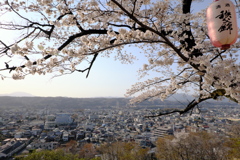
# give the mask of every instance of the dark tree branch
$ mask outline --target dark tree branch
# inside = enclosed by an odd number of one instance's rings
[[[237,103],[238,103],[238,101],[230,96],[231,95],[226,95],[226,91],[223,89],[218,89],[216,90],[211,93],[210,92],[210,96],[203,98],[200,96],[197,100],[195,99],[191,101],[188,105],[188,106],[183,109],[173,109],[164,111],[164,109],[161,113],[161,111],[156,115],[151,115],[145,116],[146,118],[157,117],[165,115],[167,115],[175,113],[179,113],[181,115],[186,113],[193,109],[199,104],[204,101],[209,100],[207,99],[212,99],[216,100],[219,97],[223,96],[230,99],[231,100]]]
[[[70,8],[68,13],[74,16],[73,19],[74,19],[76,24],[80,31],[84,31],[84,30],[80,24],[77,19],[74,15],[72,11],[71,12]],[[66,0],[64,0],[66,6],[68,6]]]
[[[15,66],[9,67],[9,66],[8,64],[8,68],[2,69],[0,71],[7,70],[9,70],[9,73],[13,72],[12,71],[16,70],[17,67]],[[51,56],[52,58],[52,55],[48,55],[44,57],[43,60],[46,60],[50,58]],[[25,65],[22,65],[18,67],[22,68],[25,68],[27,66]],[[32,64],[32,65],[36,65],[37,63],[35,60]],[[26,59],[28,58],[26,57],[25,57]]]
[[[11,48],[5,44],[5,43],[0,40],[0,43],[4,45],[4,47],[5,47],[3,51],[0,51],[0,53],[7,53],[7,51]]]
[[[73,41],[75,39],[86,35],[101,34],[107,34],[107,31],[109,30],[102,29],[104,30],[100,30],[88,29],[90,30],[85,30],[82,32],[76,34],[69,37],[68,40],[63,43],[58,49],[58,51],[60,51]]]
[[[136,0],[133,2],[133,6],[132,15],[134,14],[136,7],[137,0]]]
[[[31,32],[27,35],[22,38],[16,42],[14,43],[16,44],[21,42],[25,39],[31,36],[36,30],[35,27],[32,32]],[[10,48],[11,47],[15,44],[12,44],[8,46],[5,46],[6,49],[0,51],[0,53],[6,53],[7,55],[7,52]]]
[[[167,45],[171,47],[178,55],[180,58],[186,62],[190,61],[189,60],[189,58],[184,55],[181,51],[181,49],[179,49],[168,39],[164,33],[160,32],[159,32],[156,30],[146,25],[141,22],[133,15],[128,11],[119,3],[115,0],[110,0],[114,3],[130,18],[136,23],[141,26],[141,27],[154,33],[158,35],[163,38]],[[183,1],[186,3],[183,8],[187,11],[189,10],[190,12],[190,8],[187,8],[191,6],[191,1],[188,2],[187,0]],[[198,65],[196,64],[190,63],[191,66],[197,70],[199,70]],[[186,10],[185,8],[186,7]]]
[[[25,20],[30,23],[30,25],[26,27],[29,28],[30,28],[34,26],[34,25],[43,26],[41,27],[45,27],[47,26],[52,28],[48,31],[43,29],[39,27],[36,27],[36,28],[41,30],[43,32],[48,35],[48,39],[49,38],[51,37],[51,33],[53,32],[55,26],[54,25],[46,24],[42,24],[35,22],[34,22],[29,19],[25,17],[24,17],[20,14],[9,4],[8,0],[6,1],[8,5],[14,13],[15,13],[21,18]]]
[[[77,38],[87,35],[94,34],[107,34],[107,30],[95,30],[89,29],[91,30],[84,30],[83,32],[70,36],[67,41],[64,42],[58,49],[58,51],[61,51],[63,49],[73,41]],[[92,63],[91,62],[89,68],[87,68],[83,71],[89,70],[88,71],[87,77],[88,77],[90,70],[92,66],[96,59],[97,55],[97,53],[96,53],[93,58]],[[17,68],[16,66],[11,66],[13,67],[4,68],[6,69],[1,69],[0,71],[6,70],[10,70],[8,71],[11,72]],[[48,55],[43,58],[43,60],[46,60],[52,57],[53,55],[48,54]],[[24,65],[22,65],[18,67],[24,68],[27,66]],[[37,63],[35,60],[32,64],[32,65],[36,65]],[[28,35],[27,36],[27,37],[31,35],[30,34]],[[35,30],[32,32],[33,33]]]
[[[222,56],[221,55],[227,51],[225,50],[222,51],[215,56],[215,57],[210,60],[210,62],[212,62],[219,57],[223,60]]]
[[[109,22],[108,24],[115,27],[125,27],[131,29],[133,28],[128,25],[114,24]]]
[[[77,70],[75,71],[82,72],[88,71],[86,77],[87,78],[88,78],[90,71],[96,59],[99,54],[97,53],[98,54],[94,54],[93,58],[90,63],[89,67],[83,70]]]
[[[142,27],[140,28],[136,28],[134,27],[135,30],[140,30],[144,32],[147,30],[149,30],[160,35],[166,42],[166,44],[170,45],[178,54],[183,60],[187,62],[188,60],[174,45],[166,38],[166,34],[162,34],[162,33],[155,30],[150,27],[147,26],[140,22],[134,15],[130,13],[124,8],[118,2],[114,0],[112,0],[115,4],[119,6],[129,17],[135,21],[135,25],[136,23],[138,24]],[[59,52],[74,40],[79,37],[86,35],[97,34],[107,34],[107,30],[103,29],[104,30],[94,30],[90,29],[88,30],[84,30],[77,21],[75,18],[76,24],[78,27],[82,32],[76,34],[69,37],[58,49]],[[27,27],[33,27],[40,30],[49,36],[47,37],[50,38],[55,26],[54,25],[44,24],[40,24],[35,22],[29,21],[31,20],[24,18],[26,17],[21,17],[24,19],[30,22],[31,24]],[[70,14],[74,14],[70,11],[60,16],[56,19],[58,20],[62,19],[65,15]],[[52,28],[48,31],[41,28],[41,27],[51,27]],[[52,55],[48,55],[43,58],[45,60],[51,57],[52,57]],[[14,70],[17,68],[15,67],[9,67],[10,71]],[[113,44],[116,39],[112,39],[109,44]],[[42,26],[40,27],[34,27],[34,25],[35,25]],[[26,67],[24,66],[26,65],[19,66],[23,68]],[[33,65],[37,64],[35,63],[37,62],[33,62]],[[94,62],[97,56],[96,56],[93,61]],[[91,64],[90,69],[93,63],[89,63]],[[132,27],[128,26],[126,27],[130,28]],[[198,67],[196,66],[192,65],[196,68]],[[118,26],[121,27],[123,26]]]
[[[189,13],[190,13],[191,5],[192,4],[192,0],[183,0],[183,4],[182,11],[184,14]]]
[[[159,114],[155,115],[144,116],[147,118],[156,117],[157,117],[165,115],[167,115],[175,113],[179,113],[181,115],[185,113],[186,113],[191,110],[200,103],[206,100],[211,99],[211,97],[207,97],[207,98],[196,100],[195,99],[191,101],[185,109],[174,109],[166,111],[159,112]]]
[[[187,51],[190,51],[196,44],[192,34],[191,29],[189,30],[185,29],[181,35],[179,36],[181,37],[185,35],[187,35],[187,39],[186,37],[183,41],[180,41],[180,42]],[[192,0],[183,0],[182,3],[183,3],[182,10],[183,14],[187,14],[190,13],[191,9]],[[202,52],[201,54],[200,50],[194,49],[194,51],[188,55],[192,58],[195,56],[195,57],[202,56]],[[190,28],[191,26],[190,22],[187,20],[186,19],[183,23],[185,26]],[[187,47],[186,45],[187,42]]]

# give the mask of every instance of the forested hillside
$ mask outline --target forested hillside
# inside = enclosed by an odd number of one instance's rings
[[[0,97],[0,107],[20,107],[39,108],[43,107],[56,108],[63,109],[67,107],[70,108],[92,108],[96,109],[99,108],[120,107],[131,107],[129,104],[129,98],[77,98],[55,97],[13,97],[3,96],[5,97]],[[145,101],[141,103],[134,105],[136,107],[163,107],[180,106],[184,107],[188,102],[187,98],[185,101],[177,101],[179,100],[172,101],[168,100],[164,101],[157,100],[153,101]],[[216,105],[237,105],[234,103],[225,102],[217,101],[208,101],[210,102],[203,103],[202,106],[205,106],[212,107]]]

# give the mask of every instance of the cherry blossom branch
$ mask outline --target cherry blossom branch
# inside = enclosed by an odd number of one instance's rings
[[[94,34],[107,34],[107,30],[98,30],[97,33],[95,31],[97,30],[82,30],[84,29],[80,27],[80,29],[82,32],[80,33],[69,37],[68,40],[63,43],[58,49],[58,51],[60,51],[73,41],[74,39],[85,35]],[[27,27],[32,27],[34,24],[42,26],[51,26],[51,30],[49,31],[43,30],[43,29],[39,27],[35,27],[40,30],[49,36],[49,38],[50,38],[52,31],[53,33],[54,27],[53,25],[44,25],[30,21],[30,20],[20,15],[15,11],[19,16],[28,21],[32,24]],[[135,17],[126,10],[125,9],[120,7],[122,9],[130,16],[130,18],[134,19],[142,28],[146,28],[155,32],[157,32],[156,31],[149,27],[145,25],[144,25],[139,21],[138,21],[136,17]],[[57,18],[59,20],[64,16],[68,14],[74,14],[70,11],[65,14]],[[42,59],[50,58],[52,56],[50,55],[47,56]],[[79,29],[80,24],[78,23],[76,19],[75,20],[76,22]],[[11,70],[13,70],[17,67],[11,67]],[[24,68],[26,66],[24,65],[20,66]],[[33,66],[34,65],[37,63],[33,62]],[[10,7],[14,10],[11,6]],[[94,59],[93,63],[95,61]]]
[[[74,16],[73,19],[74,19],[76,24],[80,31],[84,31],[83,27],[81,26],[77,19],[74,15],[72,11],[71,12],[70,8],[68,14],[70,14]],[[66,1],[67,0],[64,0],[65,5],[68,6]],[[69,8],[70,7],[68,7],[68,8]]]
[[[218,51],[218,53],[215,57],[210,60],[210,62],[212,62],[219,57],[221,57],[222,61],[223,60],[221,55],[227,51],[225,50],[224,50],[219,53]]]
[[[199,104],[202,102],[206,101],[207,100],[212,99],[216,100],[219,97],[223,96],[230,99],[230,100],[235,102],[238,103],[238,101],[230,96],[229,95],[225,95],[226,93],[227,92],[223,89],[218,89],[214,91],[210,94],[210,96],[203,98],[200,96],[197,100],[195,99],[190,102],[184,109],[173,109],[160,111],[159,113],[155,115],[151,115],[145,116],[146,118],[157,117],[165,115],[167,115],[175,113],[179,113],[180,115],[184,114],[188,112],[194,108]]]
[[[200,103],[204,101],[213,98],[211,97],[207,97],[207,98],[195,100],[195,99],[190,102],[187,106],[186,108],[182,109],[173,109],[160,111],[157,115],[152,115],[144,116],[147,118],[159,117],[165,115],[169,115],[175,113],[179,113],[180,115],[184,114],[188,112],[194,108]]]
[[[85,35],[92,34],[107,34],[107,30],[84,30],[86,31],[70,36],[67,41],[64,42],[58,49],[58,51],[60,51],[68,45],[76,38],[78,38]],[[14,67],[10,67],[3,69],[0,70],[0,71],[7,70],[11,70],[8,72],[10,72],[16,69],[18,67],[13,66]],[[42,59],[45,60],[46,60],[52,57],[54,55],[50,55],[50,54],[46,56]],[[27,66],[25,65],[20,65],[22,66],[18,66],[21,68],[25,68]],[[32,64],[32,65],[36,65],[37,63],[35,60]],[[26,37],[25,37],[26,39],[29,35],[30,37],[30,34]],[[23,37],[22,41],[24,39]],[[19,43],[21,41],[20,39]],[[93,63],[95,61],[94,59]]]
[[[34,26],[34,25],[38,25],[44,27],[49,26],[47,27],[51,27],[52,28],[48,31],[43,29],[39,27],[36,28],[39,29],[43,32],[49,36],[50,39],[51,33],[52,33],[54,29],[54,25],[46,24],[42,24],[35,22],[34,22],[29,19],[25,17],[24,17],[20,14],[9,4],[8,0],[7,1],[6,0],[7,4],[11,9],[14,13],[15,13],[21,18],[25,20],[31,24],[25,27],[28,28],[30,28]]]
[[[130,42],[126,42],[115,44],[113,43],[115,42],[111,42],[114,40],[111,40],[110,43],[112,45],[107,46],[109,47],[102,48],[98,50],[95,50],[94,52],[83,54],[84,55],[93,55],[98,53],[109,49],[114,48],[121,46],[129,45],[134,44],[139,44],[143,43],[147,44],[147,43],[151,44],[158,43],[165,43],[164,41],[158,40],[149,41],[147,40],[136,41]],[[114,41],[116,40],[115,38]]]
[[[87,78],[88,78],[90,71],[96,59],[99,54],[97,53],[98,54],[94,54],[93,58],[90,63],[89,67],[83,70],[77,70],[75,71],[82,72],[88,71],[86,77]]]
[[[158,80],[160,81],[155,81],[152,83],[146,84],[148,85],[143,85],[142,87],[135,91],[135,93],[143,90],[146,88],[150,87],[156,84],[158,84],[171,80],[171,78],[165,78],[167,79]],[[185,68],[177,74],[173,76],[176,77],[180,76],[183,72],[189,69],[192,69],[190,67],[186,68]],[[186,83],[190,81],[186,80],[183,82],[180,83]],[[147,100],[153,97],[149,97],[148,99],[144,99],[143,101]],[[159,94],[165,93],[163,92]],[[132,94],[134,94],[133,92]]]
[[[16,44],[21,42],[25,39],[29,37],[34,33],[35,33],[36,29],[32,29],[34,30],[32,31],[27,35],[22,38],[16,42],[14,43]],[[6,53],[7,55],[7,52],[10,48],[11,47],[14,45],[15,44],[13,44],[6,46],[6,43],[5,45],[6,49],[1,50],[0,53]]]
[[[132,19],[133,20],[143,28],[145,28],[145,29],[157,34],[158,35],[162,37],[166,42],[166,44],[168,44],[179,56],[180,57],[186,62],[188,62],[189,58],[188,58],[182,54],[180,50],[182,49],[179,49],[172,43],[170,41],[163,33],[159,32],[148,26],[139,21],[136,17],[129,12],[119,3],[115,0],[110,0],[114,3],[125,13],[129,16],[128,17]],[[194,68],[198,70],[199,70],[198,65],[194,64],[191,63],[190,65]],[[188,7],[189,6],[189,2],[185,1],[187,5],[184,5]],[[191,6],[191,2],[190,0],[190,4]],[[188,10],[187,8],[186,10]]]

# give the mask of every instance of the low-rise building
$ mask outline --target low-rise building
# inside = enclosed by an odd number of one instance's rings
[[[69,139],[69,133],[67,132],[63,132],[62,139],[64,141],[68,141]]]
[[[28,151],[29,150],[34,149],[38,149],[51,150],[56,149],[59,145],[59,143],[57,142],[33,142],[27,146]]]

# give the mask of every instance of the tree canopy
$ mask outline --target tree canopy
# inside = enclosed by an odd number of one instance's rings
[[[213,46],[210,41],[207,31],[206,18],[206,9],[193,12],[192,4],[193,0],[81,0],[77,1],[71,0],[8,0],[0,3],[1,16],[8,15],[13,15],[18,18],[13,21],[8,21],[0,22],[0,29],[17,31],[20,33],[13,43],[7,43],[1,36],[0,45],[0,54],[2,59],[4,56],[4,67],[0,69],[2,79],[10,74],[14,80],[21,79],[30,74],[43,74],[55,72],[59,75],[70,74],[74,72],[85,72],[87,78],[94,63],[100,55],[106,57],[114,54],[116,59],[124,63],[132,63],[133,59],[137,57],[137,53],[129,53],[126,47],[138,47],[148,59],[148,63],[138,70],[140,78],[148,76],[149,72],[157,72],[156,77],[141,82],[137,82],[127,91],[126,96],[134,97],[131,103],[137,103],[146,100],[159,98],[163,100],[180,90],[187,91],[189,88],[194,91],[196,98],[191,101],[184,109],[176,109],[166,112],[160,112],[156,116],[177,112],[181,114],[187,112],[203,101],[210,99],[216,99],[222,96],[229,98],[236,102],[240,102],[240,67],[238,61],[238,50],[240,46],[240,42],[236,43],[226,50],[222,50]],[[86,68],[82,68],[81,64],[85,64]],[[193,3],[203,3],[200,0]]]
[[[29,153],[28,155],[24,156],[16,156],[15,159],[20,160],[101,160],[98,158],[94,158],[90,159],[79,158],[77,154],[73,154],[68,152],[64,152],[63,150],[59,149],[55,150],[47,150],[37,151],[33,151],[33,153]]]
[[[222,137],[217,134],[211,134],[204,131],[199,132],[180,135],[178,138],[168,137],[163,138],[159,138],[156,143],[157,145],[157,150],[156,155],[158,159],[171,160],[187,159],[192,160],[224,160],[228,159],[235,158],[236,154],[232,155],[232,158],[229,154],[229,149],[226,145],[225,142],[226,144],[227,139]],[[237,149],[233,147],[232,147],[231,149]]]

